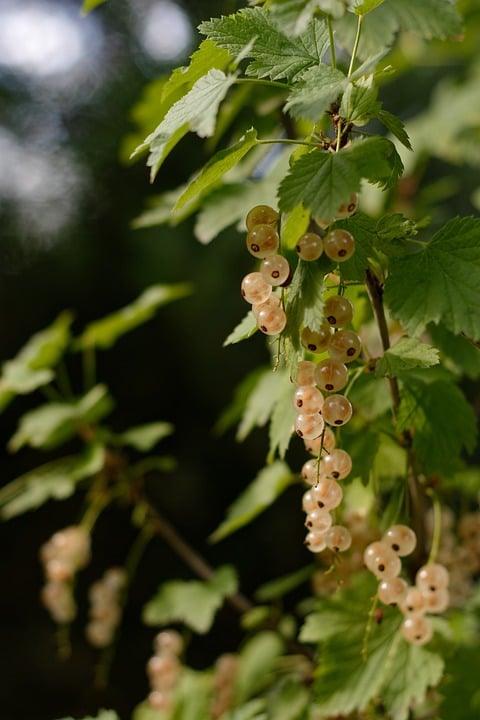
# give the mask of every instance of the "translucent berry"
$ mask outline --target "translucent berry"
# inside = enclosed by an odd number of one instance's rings
[[[290,276],[290,266],[286,258],[281,255],[275,254],[263,259],[260,268],[260,273],[266,282],[273,286],[279,286],[286,283]]]
[[[419,615],[417,616],[407,617],[402,624],[402,634],[407,641],[415,645],[422,645],[427,643],[431,638],[433,633],[429,619],[424,615]]]
[[[331,259],[338,262],[342,262],[348,260],[353,254],[355,250],[355,241],[351,233],[343,229],[335,228],[327,234],[323,241],[324,253]]]
[[[315,438],[321,435],[324,427],[324,420],[321,414],[305,414],[301,413],[297,415],[295,427],[297,434],[302,438],[310,439]]]
[[[313,220],[319,228],[324,230],[324,229],[328,228],[331,224],[333,220],[325,217],[314,217]]]
[[[332,334],[328,344],[328,352],[331,358],[342,363],[349,363],[355,360],[359,355],[361,351],[361,339],[354,331],[343,329]]]
[[[265,224],[255,225],[255,227],[247,233],[246,240],[247,250],[254,256],[262,259],[272,255],[276,254],[279,246],[279,236],[276,230],[272,225]]]
[[[425,611],[428,613],[437,614],[445,612],[448,608],[450,604],[450,595],[447,588],[442,588],[433,592],[429,591],[421,591],[425,602]]]
[[[438,563],[428,563],[419,569],[416,575],[416,583],[417,587],[424,591],[433,592],[447,588],[449,584],[449,573],[446,567]]]
[[[268,309],[276,308],[281,308],[282,304],[281,297],[273,293],[272,293],[268,299],[261,303],[256,303],[252,304],[252,312],[257,320],[260,310],[264,310],[264,313]]]
[[[401,557],[406,556],[412,553],[416,545],[416,536],[414,531],[406,525],[393,525],[383,535],[382,540],[387,544]]]
[[[341,486],[335,480],[329,479],[323,479],[318,481],[311,491],[311,498],[318,508],[324,509],[330,511],[336,508],[341,503],[343,496],[343,492]]]
[[[266,282],[263,276],[260,272],[251,272],[244,277],[241,284],[241,294],[246,301],[251,304],[259,304],[268,300],[272,293],[272,285]]]
[[[300,361],[297,365],[295,377],[293,378],[293,382],[298,386],[316,385],[315,373],[316,365],[310,361]]]
[[[352,469],[352,461],[350,455],[344,450],[336,447],[331,453],[327,454],[322,458],[320,468],[323,476],[337,480],[342,480],[348,476]]]
[[[321,411],[324,403],[324,397],[320,390],[311,384],[307,386],[301,386],[295,391],[293,399],[294,406],[297,411],[309,414],[317,413]]]
[[[420,589],[415,586],[410,586],[407,590],[403,598],[399,604],[400,609],[404,615],[408,616],[421,615],[425,614],[426,610],[426,601]]]
[[[322,533],[314,532],[310,531],[306,536],[304,543],[308,549],[312,552],[316,553],[321,552],[326,549],[327,545],[326,538],[326,534]]]
[[[335,552],[342,552],[347,550],[351,546],[352,540],[351,534],[347,528],[341,525],[333,525],[327,533],[326,541],[329,548]]]
[[[389,579],[398,576],[401,570],[401,561],[397,554],[382,541],[375,541],[367,546],[364,552],[364,561],[367,568],[379,579]]]
[[[349,324],[353,318],[354,309],[352,303],[346,297],[339,295],[334,295],[327,298],[324,305],[324,317],[331,326],[336,327],[342,327]]]
[[[246,226],[249,231],[258,225],[276,225],[278,221],[279,215],[273,208],[267,205],[257,205],[249,211],[246,217]]]
[[[326,533],[332,525],[332,516],[327,510],[318,508],[307,514],[305,522],[306,527],[319,533]]]
[[[257,324],[260,331],[267,335],[276,335],[282,332],[286,326],[287,318],[284,310],[280,307],[266,307],[262,306],[257,313]]]
[[[344,219],[349,217],[356,212],[358,206],[358,202],[359,198],[357,192],[351,194],[347,202],[340,205],[336,213],[336,220]]]
[[[402,578],[397,576],[390,579],[384,580],[378,585],[378,596],[381,602],[392,607],[396,606],[403,600],[408,588],[407,582]]]
[[[306,327],[302,330],[301,337],[301,341],[303,346],[313,353],[320,353],[326,350],[331,337],[331,329],[328,323],[324,323],[314,331],[308,327]]]
[[[345,387],[348,381],[349,373],[348,369],[344,363],[327,357],[316,366],[315,375],[316,384],[323,390],[330,392],[337,392]]]
[[[345,396],[338,394],[334,394],[325,398],[324,404],[322,410],[324,421],[330,425],[340,426],[346,424],[351,418],[353,412],[351,403]]]
[[[319,463],[318,459],[310,459],[303,464],[301,474],[304,481],[310,484],[314,484],[318,481],[319,477]]]
[[[295,248],[300,258],[306,261],[313,261],[317,259],[322,255],[323,249],[323,241],[321,237],[315,233],[307,232],[299,238]]]
[[[311,490],[307,490],[302,497],[302,507],[303,511],[307,514],[318,508],[317,502],[314,495]]]
[[[335,446],[336,441],[335,436],[331,428],[327,426],[325,426],[321,436],[317,438],[304,441],[305,449],[311,454],[316,456],[320,455],[321,451],[330,452]]]
[[[170,653],[176,655],[180,655],[183,649],[184,643],[180,633],[172,629],[166,629],[157,634],[154,639],[153,644],[154,651],[158,654],[163,653]]]

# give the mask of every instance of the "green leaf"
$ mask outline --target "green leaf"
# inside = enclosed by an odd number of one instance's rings
[[[280,577],[263,584],[255,591],[255,598],[260,602],[268,602],[273,600],[277,600],[306,582],[310,580],[316,568],[314,564],[311,564],[285,576]]]
[[[46,384],[52,380],[54,375],[51,369],[56,365],[66,351],[71,339],[70,327],[74,316],[68,312],[62,312],[50,326],[34,334],[19,352],[16,357],[3,364],[0,379],[0,410],[6,407],[16,394],[27,394]]]
[[[235,344],[252,336],[258,329],[255,316],[251,310],[249,310],[246,316],[242,320],[227,337],[222,345],[225,347],[231,344]]]
[[[478,682],[478,645],[471,647],[460,645],[447,658],[445,681],[442,685],[442,701],[441,708],[442,720],[475,720],[480,714],[480,696]]]
[[[173,425],[169,423],[159,421],[133,427],[118,435],[116,439],[122,444],[129,445],[142,452],[148,452],[161,440],[169,435],[173,433]]]
[[[348,80],[343,72],[328,65],[322,64],[311,68],[303,74],[301,79],[295,86],[288,98],[284,109],[296,118],[301,118],[317,122],[321,117],[342,94],[348,84]]]
[[[406,131],[403,123],[398,117],[383,109],[379,109],[376,116],[390,132],[395,137],[408,149],[412,151],[412,148],[409,137]]]
[[[355,141],[349,146],[334,153],[320,150],[313,151],[299,158],[281,183],[279,189],[279,206],[282,211],[290,211],[301,202],[310,209],[313,215],[322,218],[334,218],[338,207],[347,200],[353,192],[359,191],[363,178],[386,188],[396,181],[404,169],[393,144],[385,138],[373,137]]]
[[[268,717],[277,720],[303,720],[310,700],[310,694],[306,687],[300,682],[300,678],[291,678],[277,686],[269,697],[268,710]]]
[[[21,418],[16,432],[9,441],[8,447],[11,452],[16,452],[25,445],[46,450],[55,448],[73,437],[77,434],[79,423],[88,425],[97,422],[108,414],[112,410],[113,402],[106,386],[99,384],[78,399],[67,402],[52,402],[44,404],[24,414]]]
[[[296,478],[285,463],[281,461],[276,461],[261,470],[253,481],[234,502],[228,509],[226,518],[212,534],[209,540],[216,542],[226,537],[250,522],[272,504],[292,482],[296,482]]]
[[[355,240],[355,252],[349,260],[342,262],[339,269],[343,280],[364,283],[365,279],[365,273],[371,264],[371,260],[378,257],[376,252],[377,240],[374,221],[365,214],[359,212],[349,218],[336,223],[336,227],[342,228],[350,232],[353,236]]]
[[[461,17],[450,0],[422,0],[421,4],[413,0],[404,0],[400,3],[395,0],[385,0],[383,8],[386,13],[395,17],[399,28],[411,31],[427,39],[437,38],[446,39],[462,32],[462,22]]]
[[[237,589],[237,579],[234,569],[230,566],[223,566],[216,570],[211,579],[203,582],[198,580],[188,581],[175,580],[166,582],[162,584],[154,597],[145,605],[142,616],[144,622],[148,625],[160,626],[175,622],[182,622],[196,632],[202,634],[208,632],[214,620],[215,614],[222,605],[225,598],[235,593]]]
[[[354,0],[352,7],[354,11],[357,15],[363,16],[375,9],[378,6],[384,2],[384,0]]]
[[[307,642],[321,642],[321,661],[316,676],[313,694],[314,707],[321,716],[346,716],[354,712],[362,712],[374,699],[384,706],[386,715],[394,720],[406,720],[410,709],[414,704],[423,702],[430,686],[438,684],[444,671],[441,657],[417,646],[408,645],[400,634],[401,614],[387,607],[382,607],[383,619],[378,623],[369,618],[371,599],[375,593],[375,580],[366,573],[362,573],[348,590],[338,592],[334,598],[321,600],[318,611],[308,616],[299,636],[301,640]]]
[[[215,432],[222,433],[235,425],[241,420],[250,396],[262,376],[267,372],[266,368],[262,366],[258,366],[244,377],[236,387],[233,394],[233,399],[220,415],[215,425]],[[268,372],[271,373],[271,368],[268,366]]]
[[[407,371],[413,368],[425,368],[430,367],[439,363],[439,351],[435,348],[417,339],[403,336],[391,348],[386,351],[376,364],[375,373],[376,377],[380,377],[384,376],[393,377],[400,376]]]
[[[265,712],[265,700],[261,698],[257,698],[249,701],[237,708],[223,715],[221,720],[267,720],[267,716]]]
[[[214,68],[195,82],[193,86],[182,98],[172,105],[161,122],[156,128],[135,151],[135,155],[147,148],[151,150],[146,164],[151,167],[151,180],[153,181],[161,165],[169,153],[188,131],[194,132],[202,138],[212,136],[214,132],[219,105],[236,79],[235,75],[227,75],[221,70]]]
[[[276,394],[276,402],[272,410],[269,429],[269,449],[267,462],[272,462],[278,451],[278,456],[282,459],[284,458],[292,436],[292,428],[294,427],[296,415],[292,400],[292,385],[288,373],[282,372],[283,382],[279,382]]]
[[[86,14],[97,7],[107,1],[105,0],[83,0],[82,11],[83,14]],[[105,720],[107,720],[106,717]]]
[[[373,82],[373,77],[370,76],[366,78],[362,78],[355,83],[348,83],[342,98],[339,114],[349,122],[361,127],[366,124],[374,117],[378,116],[380,105],[377,100],[378,90],[377,86]]]
[[[282,217],[281,234],[281,243],[282,247],[288,250],[294,250],[300,236],[307,232],[310,220],[310,213],[304,207],[302,203],[299,203],[293,210],[284,217]]]
[[[328,46],[328,32],[325,22],[318,20],[313,20],[299,37],[288,37],[278,29],[269,12],[259,8],[244,8],[235,14],[207,21],[200,24],[199,31],[215,42],[218,46],[225,48],[233,55],[238,55],[248,46],[247,56],[252,59],[246,70],[246,74],[260,78],[267,77],[275,81],[285,77],[290,82],[301,73],[314,65],[318,65]]]
[[[359,477],[364,485],[367,486],[371,479],[380,442],[379,433],[367,427],[358,432],[354,427],[349,433],[349,428],[345,428],[345,432],[342,433],[342,448],[348,452],[352,460],[353,468],[351,478]]]
[[[123,335],[151,319],[159,308],[168,303],[183,297],[191,293],[191,287],[187,284],[174,284],[170,285],[152,285],[130,304],[115,312],[89,324],[77,339],[75,347],[82,350],[93,348],[110,348]]]
[[[257,143],[257,133],[253,127],[242,136],[239,141],[229,148],[219,151],[210,159],[197,176],[188,186],[177,201],[173,209],[174,212],[190,202],[206,190],[217,184],[220,178],[237,164]]]
[[[87,447],[82,455],[63,458],[41,465],[11,481],[0,490],[0,514],[3,519],[8,519],[37,508],[49,500],[63,500],[69,497],[75,492],[77,483],[86,478],[90,477],[100,471],[104,463],[104,448],[100,445],[94,444]]]
[[[449,361],[448,365],[452,369],[452,362],[454,371],[458,374],[464,374],[469,378],[474,380],[480,377],[480,349],[464,337],[456,335],[449,331],[441,324],[437,325],[431,324],[428,327],[428,333],[432,342]]]
[[[454,383],[442,380],[436,380],[432,382],[422,382],[404,375],[404,385],[402,391],[402,397],[397,418],[397,429],[400,433],[405,430],[413,430],[413,441],[412,447],[416,454],[419,468],[427,474],[437,473],[443,476],[458,469],[463,448],[470,453],[474,451],[477,435],[475,413],[462,392]]]
[[[240,443],[245,439],[254,427],[263,427],[269,420],[277,402],[277,395],[284,386],[285,376],[285,372],[278,370],[272,373],[272,369],[268,366],[259,377],[257,384],[253,389],[247,401],[242,419],[237,432],[236,438]]]
[[[248,640],[240,651],[238,667],[235,679],[235,700],[239,705],[261,689],[274,667],[278,659],[284,651],[284,643],[278,634],[272,631],[262,631]]]
[[[412,336],[419,334],[429,322],[443,323],[447,329],[456,334],[462,333],[476,342],[480,339],[480,314],[478,310],[480,303],[480,219],[471,217],[451,220],[414,254],[403,257],[392,258],[390,272],[385,285],[385,298],[393,316],[400,320]]]
[[[286,305],[287,323],[286,332],[296,350],[300,349],[299,331],[305,326],[315,330],[322,323],[324,318],[322,294],[325,286],[324,270],[316,263],[299,260],[290,285]]]

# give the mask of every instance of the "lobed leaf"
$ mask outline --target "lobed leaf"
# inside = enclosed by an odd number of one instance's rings
[[[408,149],[412,151],[410,140],[403,123],[398,117],[383,109],[379,109],[376,115],[377,119],[385,126],[396,139]]]
[[[178,199],[173,209],[173,213],[189,203],[199,195],[218,183],[221,177],[235,166],[257,143],[257,133],[253,127],[241,137],[239,141],[232,146],[218,152],[210,159],[197,176],[187,187]]]
[[[438,364],[440,361],[438,349],[417,339],[404,336],[399,339],[393,346],[386,351],[376,364],[375,373],[376,377],[386,376],[391,377],[400,376],[404,373],[413,368],[426,368]]]
[[[111,347],[123,335],[151,319],[161,306],[190,294],[192,288],[187,284],[159,285],[151,286],[145,290],[130,304],[115,312],[89,324],[77,339],[75,345],[76,350],[99,348],[105,349]]]
[[[236,703],[241,703],[248,699],[256,692],[260,690],[273,669],[278,659],[284,651],[284,643],[281,637],[275,632],[266,630],[256,634],[248,640],[242,648],[239,655],[239,663],[235,679],[234,695]]]
[[[368,123],[372,118],[377,117],[380,110],[380,104],[377,100],[378,90],[377,86],[373,84],[373,76],[367,78],[363,78],[355,83],[348,83],[343,94],[342,100],[339,111],[339,114],[349,122],[357,126],[362,126]]]
[[[420,334],[428,323],[441,323],[454,334],[463,334],[474,341],[480,340],[480,314],[478,310],[480,303],[480,219],[471,217],[451,220],[427,242],[418,245],[419,250],[414,254],[391,259],[390,272],[385,284],[385,299],[393,316],[401,321],[411,335]]]
[[[102,384],[98,384],[78,399],[70,401],[46,403],[24,414],[20,419],[17,430],[8,443],[8,449],[12,452],[16,452],[25,445],[46,450],[52,449],[72,438],[77,434],[79,425],[87,425],[96,423],[110,412],[113,406],[113,401],[106,387]]]
[[[245,74],[261,78],[268,77],[273,80],[285,79],[290,82],[306,69],[319,64],[328,46],[328,29],[323,21],[316,19],[309,23],[306,30],[300,35],[292,38],[284,34],[277,26],[270,13],[260,8],[244,8],[237,13],[203,22],[199,25],[199,30],[220,47],[227,49],[233,55],[237,55],[248,48],[245,55],[251,59]]]
[[[202,634],[208,632],[212,624],[216,613],[222,605],[225,598],[237,591],[237,578],[234,569],[230,566],[223,566],[216,570],[211,579],[203,582],[196,580],[189,581],[175,580],[166,582],[161,585],[155,596],[148,601],[144,608],[142,616],[144,621],[147,625],[162,626],[174,622],[182,622],[196,632]]]
[[[282,461],[278,460],[262,469],[253,481],[234,502],[228,509],[226,518],[212,534],[210,538],[212,542],[217,542],[249,523],[275,501],[289,485],[296,481],[296,477],[292,473],[286,464]]]
[[[11,481],[0,490],[0,516],[5,520],[37,508],[49,500],[63,500],[71,496],[75,491],[78,482],[95,474],[102,469],[104,462],[104,450],[102,446],[97,444],[88,445],[83,455],[61,458],[41,465]]]
[[[341,96],[348,84],[348,80],[344,73],[337,69],[325,64],[321,64],[313,67],[303,73],[300,81],[296,83],[287,100],[284,109],[298,119],[303,118],[317,123],[323,114],[330,108],[331,104]]]

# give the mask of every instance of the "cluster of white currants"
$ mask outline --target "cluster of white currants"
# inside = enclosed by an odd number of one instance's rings
[[[179,633],[171,628],[161,632],[155,636],[153,645],[154,653],[149,659],[147,665],[147,674],[149,679],[151,690],[148,696],[148,703],[152,709],[169,711],[172,707],[175,689],[179,680],[182,664],[180,658],[183,648],[183,641]]]
[[[218,657],[214,666],[213,683],[213,693],[211,709],[211,717],[215,720],[221,717],[234,706],[235,679],[238,668],[238,656],[234,653],[224,653]]]
[[[40,558],[43,566],[46,583],[41,590],[41,601],[56,623],[68,623],[74,619],[76,612],[76,607],[72,587],[76,572],[86,566],[90,559],[90,536],[83,526],[73,525],[56,532],[40,549]]]
[[[85,631],[88,641],[94,646],[100,648],[107,647],[112,641],[121,617],[121,606],[122,596],[127,580],[126,571],[122,568],[114,567],[106,570],[102,578],[91,585],[88,593],[90,602],[89,621],[86,626]]]
[[[402,567],[401,558],[410,555],[416,546],[416,536],[413,530],[405,525],[394,525],[388,529],[380,540],[370,543],[366,548],[364,554],[365,565],[380,581],[378,588],[378,598],[385,604],[398,607],[404,616],[402,627],[402,634],[409,643],[420,645],[429,642],[433,633],[428,614],[441,614],[449,607],[449,572],[441,563],[428,562],[417,571],[414,585],[409,585],[400,575]]]

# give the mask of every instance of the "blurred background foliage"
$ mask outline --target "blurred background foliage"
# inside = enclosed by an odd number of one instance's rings
[[[252,267],[237,229],[231,228],[205,247],[194,240],[192,219],[177,227],[157,226],[135,230],[131,225],[153,197],[184,182],[205,161],[205,149],[197,138],[187,137],[169,158],[152,187],[144,163],[126,162],[125,139],[135,128],[131,109],[141,101],[150,83],[185,62],[198,43],[198,22],[244,5],[226,0],[111,0],[83,18],[80,0],[0,0],[0,361],[10,359],[34,332],[47,325],[65,308],[74,311],[76,329],[132,301],[148,284],[190,281],[195,293],[161,310],[156,318],[99,356],[98,375],[116,396],[118,429],[153,420],[170,420],[177,430],[164,447],[179,460],[173,475],[155,478],[151,494],[184,535],[216,565],[233,561],[238,567],[243,590],[251,593],[260,583],[297,568],[304,561],[302,516],[293,527],[287,509],[299,500],[300,489],[290,488],[275,506],[239,535],[211,547],[205,539],[223,518],[224,509],[264,464],[267,445],[260,430],[239,447],[232,431],[219,439],[212,429],[242,377],[269,358],[262,338],[221,350],[224,339],[245,313],[238,282]],[[144,668],[153,635],[138,619],[143,605],[162,580],[191,575],[159,540],[147,550],[127,612],[109,688],[95,689],[92,682],[96,655],[83,640],[81,615],[74,628],[72,657],[62,662],[56,656],[54,626],[37,600],[42,580],[37,549],[55,530],[77,520],[81,501],[73,497],[0,525],[3,573],[0,596],[0,720],[48,720],[68,714],[82,716],[102,706],[113,707],[125,718],[148,691]],[[463,42],[425,43],[409,33],[401,37],[390,61],[399,71],[385,79],[382,95],[384,106],[404,119],[416,152],[405,159],[407,171],[394,200],[399,209],[418,220],[428,214],[436,225],[455,215],[475,214],[480,206],[479,176],[480,156],[480,10],[477,0],[462,0],[458,4],[467,19]],[[133,538],[121,509],[105,513],[94,530],[93,565],[82,574],[80,591],[108,564],[121,563]],[[193,638],[188,657],[191,666],[206,667],[218,653],[233,649],[239,636],[238,620],[228,608],[222,612],[209,639]],[[2,451],[0,482],[5,483],[41,461],[33,449],[13,456]],[[0,417],[2,447],[14,433],[19,414],[30,406],[28,398],[11,405]],[[367,196],[374,213],[377,201]]]

